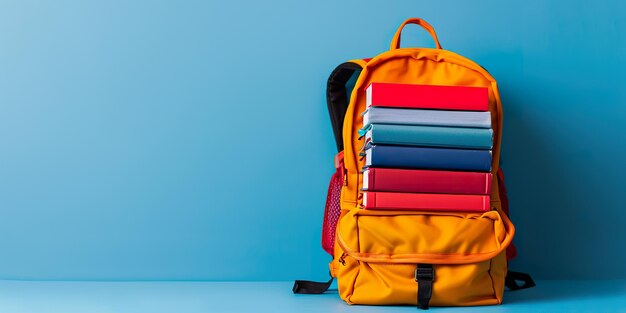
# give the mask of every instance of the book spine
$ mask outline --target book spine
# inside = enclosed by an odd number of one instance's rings
[[[366,166],[393,168],[426,169],[454,170],[488,172],[491,170],[491,150],[454,149],[444,148],[434,148],[403,146],[372,145],[366,152]]]
[[[377,169],[373,168],[370,168],[366,173],[368,177],[368,182],[367,189],[370,190],[376,190],[377,188],[376,181],[377,173]]]
[[[489,97],[488,92],[488,88],[484,87],[449,86],[379,83],[376,82],[369,85],[366,91],[366,96],[367,106],[415,108],[455,110],[482,111],[488,111]]]
[[[377,193],[373,192],[364,192],[363,197],[363,207],[366,209],[373,209],[377,207],[376,202],[376,197]]]
[[[366,135],[366,139],[371,137],[372,144],[405,145],[435,147],[465,148],[474,149],[492,149],[493,130],[489,129],[449,127],[420,126],[404,125],[372,124],[369,131]]]
[[[454,194],[470,194],[485,195],[490,194],[492,173],[468,172],[438,171],[426,170],[415,170],[380,168],[376,169],[372,168],[367,171],[367,191],[374,191],[421,193]]]
[[[410,109],[378,107],[371,107],[363,114],[363,126],[366,127],[372,124],[418,125],[425,126],[459,127],[474,128],[491,128],[491,112],[459,111],[428,110],[420,109]]]
[[[367,199],[364,208],[372,210],[414,210],[437,211],[474,212],[485,212],[490,210],[490,196],[486,195],[464,195],[442,194],[395,193],[385,192],[365,192],[364,195]]]

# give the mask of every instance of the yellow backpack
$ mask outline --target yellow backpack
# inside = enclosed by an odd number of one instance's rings
[[[329,77],[327,95],[330,113],[339,152],[336,159],[337,172],[331,181],[324,220],[323,247],[334,256],[330,266],[331,276],[337,278],[339,295],[349,304],[386,305],[416,305],[422,308],[430,306],[459,306],[490,305],[502,303],[507,274],[507,250],[516,231],[503,208],[502,177],[499,166],[502,130],[502,106],[495,79],[482,67],[469,59],[441,48],[434,30],[429,24],[418,18],[411,18],[402,23],[391,42],[391,49],[371,59],[353,60],[337,67]],[[493,133],[491,210],[483,213],[369,210],[362,209],[361,187],[363,178],[360,172],[366,162],[358,156],[364,142],[358,133],[363,123],[361,114],[366,108],[366,88],[371,82],[487,87],[489,91],[489,109],[491,113]],[[436,48],[400,48],[401,31],[406,24],[417,24],[427,30],[435,41]],[[322,293],[330,286],[331,281],[324,283],[297,280],[293,290],[296,293]],[[520,289],[535,286],[528,274],[509,272],[506,284],[510,289]]]

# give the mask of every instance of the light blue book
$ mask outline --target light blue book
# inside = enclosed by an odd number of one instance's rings
[[[373,144],[418,146],[433,147],[463,148],[468,149],[482,149],[487,150],[492,148],[493,138],[493,129],[483,128],[449,127],[431,126],[401,125],[379,124],[369,124],[369,126],[359,131],[359,134],[365,136],[365,142]]]
[[[386,108],[381,107],[371,107],[363,113],[363,126],[366,127],[372,124],[390,124],[411,125],[434,126],[462,127],[481,128],[491,128],[491,113],[488,111],[459,111],[412,109]]]

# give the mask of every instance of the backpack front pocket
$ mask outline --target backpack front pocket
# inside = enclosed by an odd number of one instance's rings
[[[500,303],[504,286],[504,278],[506,274],[506,260],[503,252],[512,240],[514,229],[509,220],[495,211],[480,213],[449,213],[408,211],[378,211],[355,208],[342,217],[338,226],[337,241],[343,253],[334,265],[339,277],[339,292],[348,303],[367,304],[417,304],[416,264],[432,264],[434,271],[431,304],[435,306],[452,305],[483,305]]]

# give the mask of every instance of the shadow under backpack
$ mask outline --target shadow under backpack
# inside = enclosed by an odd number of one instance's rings
[[[335,161],[336,170],[329,185],[322,232],[322,247],[334,257],[329,265],[331,277],[329,282],[296,281],[292,291],[297,294],[317,294],[325,292],[330,286],[333,278],[337,278],[339,295],[346,303],[368,305],[415,305],[423,309],[433,306],[463,306],[494,305],[502,303],[505,286],[512,290],[528,288],[536,285],[528,274],[508,271],[508,261],[517,255],[512,242],[515,229],[508,217],[508,205],[502,172],[499,165],[502,130],[502,113],[501,102],[495,79],[480,65],[451,51],[443,50],[432,26],[417,17],[405,21],[398,29],[392,41],[390,50],[370,59],[353,60],[339,65],[330,75],[327,86],[327,102],[338,151]],[[485,213],[364,209],[362,192],[364,159],[362,157],[363,137],[359,132],[363,125],[363,113],[366,109],[366,89],[372,82],[406,84],[482,87],[488,88],[488,105],[493,133],[490,204]],[[401,30],[408,24],[416,24],[428,31],[435,41],[436,48],[400,48]]]

